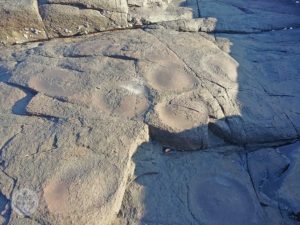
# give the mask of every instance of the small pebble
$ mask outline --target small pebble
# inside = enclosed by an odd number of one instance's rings
[[[164,154],[169,154],[174,153],[174,150],[170,148],[166,148],[164,149],[163,150]]]
[[[168,153],[172,151],[170,148],[167,148],[163,151],[166,153]]]
[[[67,33],[71,33],[71,31],[67,29],[63,30]]]
[[[38,35],[41,31],[37,29],[36,28],[34,33]]]

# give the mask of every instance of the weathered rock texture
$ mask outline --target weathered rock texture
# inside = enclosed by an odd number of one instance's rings
[[[169,21],[181,19],[192,19],[193,17],[192,9],[185,7],[180,7],[180,3],[185,2],[183,1],[161,0],[128,0],[129,10],[129,16],[131,22],[140,24],[145,23],[154,23],[164,21]]]
[[[299,221],[300,204],[299,189],[299,144],[278,148],[277,146],[298,141],[300,134],[300,91],[299,84],[300,29],[283,29],[294,26],[299,15],[295,10],[298,6],[296,2],[266,1],[255,1],[251,4],[234,1],[144,1],[46,0],[37,2],[28,2],[21,0],[19,4],[25,4],[24,13],[30,7],[32,17],[37,18],[41,27],[33,27],[27,18],[22,19],[23,30],[45,36],[28,38],[28,41],[49,38],[54,40],[11,46],[0,46],[0,224],[112,224],[116,225],[131,224],[213,225],[228,224],[258,225],[279,224],[296,225]],[[26,42],[21,28],[7,27],[9,23],[19,24],[20,15],[17,11],[15,2],[1,1],[1,10],[11,16],[0,22],[4,34],[11,32],[12,36],[2,41],[6,43]],[[27,215],[19,204],[17,209],[12,197],[24,187],[35,192],[38,199],[37,209]],[[59,38],[103,30],[112,31],[78,37]],[[282,5],[291,16],[285,18],[278,10]],[[211,18],[191,18],[200,14]],[[274,27],[268,27],[272,15]],[[218,35],[206,34],[217,29]]]
[[[64,36],[71,36],[79,34],[87,34],[87,33],[119,28],[123,28],[127,27],[127,17],[128,9],[126,0],[110,1],[96,1],[90,0],[86,1],[70,0],[48,0],[46,1],[41,1],[40,10],[47,32],[49,38]]]
[[[37,0],[0,0],[0,43],[20,43],[34,40],[45,39],[46,35],[42,19],[39,14]]]
[[[220,0],[216,1],[206,0],[188,0],[187,2],[198,11],[196,15],[203,17],[210,16],[218,19],[216,31],[220,32],[239,33],[259,32],[275,30],[289,29],[290,27],[295,28],[299,28],[300,24],[300,14],[299,16],[300,4],[293,0],[283,1],[277,0],[271,1],[267,0],[257,1],[256,0],[244,2],[239,0]]]
[[[205,152],[196,152],[187,154],[178,152],[169,152],[164,154],[160,145],[149,143],[141,146],[133,158],[136,166],[124,198],[122,207],[118,217],[113,225],[130,224],[180,224],[196,225],[200,224],[215,225],[220,224],[229,225],[236,224],[259,225],[276,224],[274,225],[285,224],[294,225],[299,224],[299,208],[299,198],[297,190],[299,186],[298,157],[300,153],[299,143],[293,146],[289,146],[290,150],[288,153],[285,148],[273,149],[264,149],[244,155],[236,153],[225,155]]]
[[[0,3],[0,14],[1,18],[0,27],[1,31],[0,40],[1,44],[10,44],[21,43],[38,40],[50,39],[58,37],[66,37],[117,29],[123,29],[167,21],[175,21],[168,26],[175,26],[188,31],[211,31],[215,23],[208,20],[199,19],[194,21],[191,8],[181,7],[183,0],[178,1],[152,0],[133,1],[119,0],[115,1],[99,0],[2,0]],[[175,22],[180,19],[182,22]]]

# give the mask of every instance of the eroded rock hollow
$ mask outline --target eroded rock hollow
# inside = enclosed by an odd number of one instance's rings
[[[52,225],[56,224],[135,225],[141,224],[156,225],[295,225],[300,223],[300,143],[300,83],[300,1],[264,0],[260,1],[224,0],[115,0],[0,0],[0,224],[29,224]]]

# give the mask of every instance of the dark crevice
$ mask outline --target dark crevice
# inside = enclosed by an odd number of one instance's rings
[[[295,212],[297,213],[292,212],[290,213],[288,213],[288,217],[292,220],[295,221],[300,222],[300,212]]]
[[[187,194],[186,196],[187,206],[189,212],[194,221],[198,224],[202,224],[201,221],[199,221],[192,211],[191,208],[189,200],[190,189],[188,184],[186,184]]]
[[[288,115],[285,111],[284,114],[285,115],[287,119],[290,123],[294,130],[295,130],[296,134],[300,135],[297,128],[293,122],[293,121]]]
[[[255,34],[259,34],[271,32],[284,31],[298,29],[300,28],[300,25],[296,24],[298,25],[292,25],[288,27],[281,28],[267,29],[259,29],[256,31],[248,31],[230,30],[225,30],[217,29],[214,31],[210,33],[214,34],[235,34],[242,35]],[[293,29],[290,29],[291,28]]]
[[[59,121],[64,119],[65,118],[61,118],[54,116],[46,115],[48,114],[36,113],[28,112],[27,115],[28,116],[36,117],[44,119],[51,122],[58,123]]]
[[[135,30],[140,29],[143,27],[139,25],[137,26],[122,28],[114,28],[101,31],[88,32],[90,33],[83,35],[82,35],[79,33],[77,33],[73,35],[67,36],[59,35],[58,37],[42,39],[28,41],[23,43],[18,43],[10,44],[13,46],[18,45],[25,46],[31,43],[38,43],[45,42],[53,40],[62,39],[66,40],[70,39],[74,39],[80,37],[87,37],[96,36],[94,35],[105,33],[118,31]]]
[[[254,14],[252,11],[248,9],[243,7],[235,6],[237,8],[241,11],[246,14]]]
[[[6,141],[0,149],[0,157],[3,151],[16,137],[19,133],[18,133],[14,135]],[[0,167],[1,165],[4,169],[5,167],[5,165],[2,165],[6,162],[2,161],[2,156],[0,159],[1,159],[0,163]]]
[[[245,154],[246,160],[245,158],[246,162],[246,170],[249,176],[250,180],[253,190],[254,191],[258,202],[260,203],[260,199],[256,189],[254,180],[252,176],[252,174],[249,167],[249,157],[248,153]]]
[[[10,223],[11,218],[12,220],[12,208],[9,200],[8,205],[9,207],[4,218],[5,220],[3,224],[4,225],[9,225]],[[1,170],[5,175],[6,176],[12,180],[13,184],[12,186],[12,190],[10,194],[9,193],[9,198],[11,201],[12,197],[14,188],[15,189],[17,182],[17,178],[15,178],[6,173],[5,171],[1,169]]]
[[[132,180],[128,181],[127,186],[126,184],[126,189],[134,182],[135,182],[140,178],[146,176],[160,175],[159,174],[159,172],[154,171],[152,172],[146,172],[139,175],[133,178]]]
[[[57,149],[58,147],[58,138],[56,134],[55,133],[52,145],[53,149]]]
[[[90,55],[84,54],[81,55],[72,53],[71,55],[65,54],[62,56],[65,58],[71,58],[78,59],[83,58],[96,57],[94,55]]]
[[[279,173],[279,176],[281,176],[289,170],[290,166],[290,164],[286,165]]]
[[[25,86],[11,82],[7,81],[8,82],[3,82],[6,84],[12,87],[17,88],[28,94],[35,95],[38,93],[38,92],[33,89],[29,88],[31,87]]]
[[[116,59],[127,60],[134,61],[138,61],[138,59],[133,57],[122,55],[116,55],[118,54],[110,55],[104,54],[103,56]]]
[[[80,73],[84,73],[86,71],[78,69],[73,67],[74,66],[67,64],[69,63],[63,63],[58,65],[60,66],[60,67],[64,69]]]

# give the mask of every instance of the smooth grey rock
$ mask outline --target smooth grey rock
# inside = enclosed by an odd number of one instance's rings
[[[300,153],[300,146],[299,142],[290,147],[292,151],[290,155],[289,156],[291,159],[291,163],[289,168],[288,168],[278,191],[278,196],[280,203],[280,207],[284,209],[285,209],[286,206],[294,215],[297,219],[299,222],[300,202],[300,196],[298,191],[300,187],[299,177],[300,167],[299,161]],[[286,149],[282,149],[282,151],[286,151]]]
[[[205,19],[201,18],[196,18],[198,19],[182,20],[176,20],[172,21],[158,22],[157,25],[161,26],[167,29],[171,29],[179,31],[194,32],[202,31],[203,32],[210,32],[215,30],[216,23],[216,19],[214,18],[209,18]]]
[[[205,224],[209,225],[226,224],[268,224],[264,220],[263,210],[257,201],[255,193],[252,186],[250,178],[243,166],[241,158],[236,154],[225,156],[214,153],[205,153],[197,152],[186,154],[178,152],[170,152],[163,154],[161,147],[150,142],[149,144],[140,146],[133,159],[136,165],[132,180],[129,184],[123,201],[123,205],[118,218],[120,224],[147,224],[151,225],[158,224],[183,224],[188,225]]]
[[[255,186],[256,191],[259,197],[261,202],[267,205],[273,205],[274,203],[270,197],[265,193],[270,187],[274,186],[274,184],[290,165],[290,160],[285,155],[274,149],[262,149],[253,153],[249,153],[247,158],[249,170]]]
[[[261,132],[261,139],[257,142],[269,141],[283,139],[287,140],[299,136],[299,107],[295,102],[299,95],[298,80],[298,72],[300,68],[296,62],[299,54],[299,48],[294,47],[299,41],[299,30],[289,30],[285,31],[269,32],[263,34],[241,35],[221,35],[226,38],[230,37],[232,44],[231,54],[240,64],[238,71],[238,81],[240,90],[237,96],[237,100],[245,105],[241,109],[242,117],[247,125],[243,127],[248,127],[249,139],[254,140],[254,133]],[[286,43],[278,46],[278,42]],[[288,73],[289,79],[285,78]],[[256,86],[256,91],[250,91],[254,89]],[[249,123],[254,123],[251,127]]]
[[[279,30],[299,27],[300,13],[299,15],[300,5],[295,1],[283,1],[277,0],[271,1],[267,0],[257,1],[249,1],[245,2],[238,0],[222,0],[218,1],[202,0],[189,0],[188,5],[194,8],[194,11],[198,11],[201,17],[215,17],[217,20],[216,32],[242,33],[261,32],[275,30]]]
[[[294,144],[277,148],[279,149],[264,149],[248,154],[248,163],[250,174],[254,183],[256,191],[260,200],[260,202],[264,204],[266,209],[270,214],[269,216],[278,214],[275,212],[280,210],[281,217],[278,222],[280,225],[285,219],[287,224],[297,224],[295,221],[299,220],[298,216],[300,203],[298,192],[299,186],[299,151],[299,142]]]

